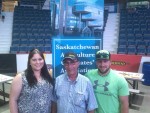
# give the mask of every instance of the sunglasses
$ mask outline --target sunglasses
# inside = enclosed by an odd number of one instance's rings
[[[105,58],[103,59],[109,59],[110,55],[105,53],[98,53],[96,56],[96,58],[103,58],[101,59]]]

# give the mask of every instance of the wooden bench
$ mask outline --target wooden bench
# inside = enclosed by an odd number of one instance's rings
[[[131,108],[133,101],[133,97],[134,99],[135,94],[139,94],[140,92],[140,90],[136,89],[131,89],[130,87],[129,91],[130,95],[129,96],[129,105]]]
[[[136,89],[131,89],[130,87],[129,91],[130,93],[135,94],[139,94],[140,92],[140,90]]]

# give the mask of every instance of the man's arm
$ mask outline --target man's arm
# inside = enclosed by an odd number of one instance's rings
[[[92,84],[89,80],[87,87],[88,85],[87,89],[89,97],[87,103],[88,103],[88,107],[86,108],[88,108],[88,112],[86,113],[94,113],[95,109],[98,108],[97,102],[96,99],[93,88]]]
[[[21,74],[17,74],[19,75],[16,75],[12,82],[11,87],[10,93],[9,102],[10,113],[18,113],[18,107],[17,103],[19,96],[21,92],[22,86],[22,78]]]
[[[52,101],[51,112],[52,113],[57,113],[57,103]]]
[[[87,112],[89,113],[94,113],[94,110],[90,111]]]
[[[129,113],[129,101],[128,103],[129,99],[128,101],[128,96],[120,96],[119,99],[120,97],[121,109],[121,113]]]

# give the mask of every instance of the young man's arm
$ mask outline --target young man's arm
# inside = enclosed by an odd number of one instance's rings
[[[129,113],[129,101],[128,103],[129,99],[128,101],[128,96],[120,96],[119,99],[120,97],[121,109],[121,113]]]

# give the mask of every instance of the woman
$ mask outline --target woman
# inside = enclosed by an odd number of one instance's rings
[[[50,113],[52,112],[51,108],[52,110],[51,106],[53,106],[54,97],[53,96],[53,84],[54,84],[53,80],[49,74],[44,58],[43,54],[37,49],[32,49],[29,54],[28,59],[27,69],[23,72],[19,74],[17,74],[13,81],[11,86],[10,97],[10,103],[9,101],[10,111],[12,113]]]

